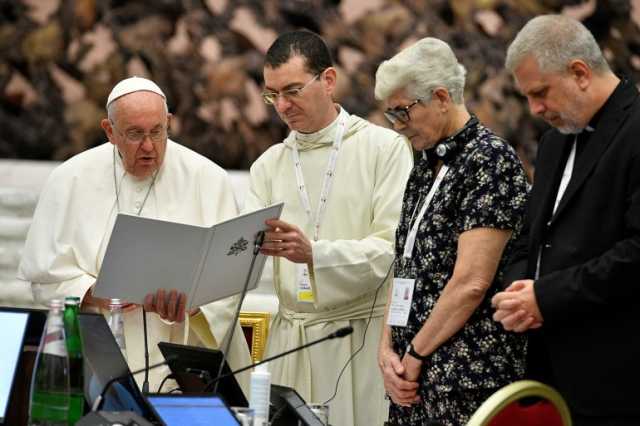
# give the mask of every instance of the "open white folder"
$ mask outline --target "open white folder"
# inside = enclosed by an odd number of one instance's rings
[[[251,265],[255,240],[260,232],[267,229],[265,221],[272,218],[279,218],[283,207],[283,202],[217,224],[209,228],[182,224],[122,214],[118,214],[93,293],[96,298],[118,298],[131,303],[143,303],[146,294],[154,293],[159,289],[175,289],[187,294],[187,308],[197,307],[241,292]],[[266,257],[258,253],[248,287],[249,291],[256,287],[262,273]]]

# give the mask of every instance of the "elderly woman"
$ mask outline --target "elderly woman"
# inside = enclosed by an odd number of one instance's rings
[[[465,70],[447,44],[435,38],[424,38],[380,65],[376,75],[375,96],[386,103],[385,115],[395,129],[408,137],[418,157],[405,189],[400,223],[397,230],[395,276],[387,307],[385,329],[379,346],[379,366],[383,375],[386,391],[392,402],[389,417],[391,425],[421,425],[426,424],[463,425],[483,401],[499,388],[523,376],[525,341],[519,336],[505,331],[492,320],[491,298],[498,290],[499,275],[521,226],[528,187],[524,170],[513,149],[468,112],[463,102]]]

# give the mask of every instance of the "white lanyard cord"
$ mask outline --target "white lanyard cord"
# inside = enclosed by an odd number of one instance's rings
[[[309,196],[304,181],[298,149],[295,142],[292,144],[293,162],[297,182],[297,186],[301,202],[308,216],[309,222],[313,224],[314,232],[313,238],[316,242],[319,237],[319,229],[326,207],[337,163],[338,154],[342,141],[348,116],[344,110],[341,110],[340,117],[337,127],[335,138],[332,146],[326,171],[325,172],[316,215],[314,220]]]
[[[405,241],[403,256],[403,259],[410,259],[412,255],[419,226],[426,211],[449,169],[447,165],[442,165],[429,191],[417,217],[415,219],[407,234]]]

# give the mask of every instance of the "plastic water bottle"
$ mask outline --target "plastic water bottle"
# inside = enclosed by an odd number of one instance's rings
[[[35,362],[34,373],[32,380],[29,413],[29,425],[40,426],[66,426],[68,422],[68,417],[70,401],[69,360],[66,345],[62,311],[63,305],[61,300],[55,299],[49,303],[49,313]]]
[[[110,328],[121,351],[126,361],[127,358],[123,314],[122,310],[123,304],[121,299],[110,299],[109,308],[109,319],[108,321]]]
[[[84,414],[84,410],[83,365],[83,353],[79,327],[78,313],[80,302],[80,298],[76,297],[65,297],[65,308],[63,316],[67,350],[69,358],[69,365],[70,395],[69,418],[69,425],[75,425]]]
[[[266,363],[258,366],[252,371],[250,381],[250,400],[249,407],[253,409],[255,414],[255,426],[260,426],[267,425],[269,417],[270,394],[271,376]]]

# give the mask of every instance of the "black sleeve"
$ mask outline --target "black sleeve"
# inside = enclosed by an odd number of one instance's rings
[[[622,304],[636,303],[640,294],[639,276],[640,272],[640,153],[636,152],[628,161],[621,160],[627,167],[627,176],[625,184],[626,200],[626,208],[625,212],[613,211],[607,213],[623,215],[625,236],[599,255],[585,262],[547,274],[535,281],[535,290],[537,301],[546,324],[552,324],[556,321],[572,320],[583,314],[591,312],[600,312],[604,309],[614,309]],[[582,232],[602,232],[601,230],[591,229]]]

